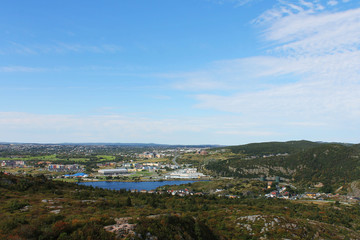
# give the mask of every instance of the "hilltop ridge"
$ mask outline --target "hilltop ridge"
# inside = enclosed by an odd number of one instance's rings
[[[292,141],[288,142],[277,142],[257,143],[223,148],[239,155],[229,158],[225,160],[211,161],[205,167],[220,176],[243,177],[260,178],[260,176],[279,176],[304,185],[309,184],[315,184],[320,182],[325,185],[336,187],[349,183],[360,178],[360,148],[358,144],[351,145],[347,144],[331,143],[322,143],[306,141]]]

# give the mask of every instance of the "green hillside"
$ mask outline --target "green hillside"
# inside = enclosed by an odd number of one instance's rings
[[[303,202],[269,199],[238,198],[234,199],[213,196],[192,196],[182,197],[167,195],[132,193],[125,191],[115,191],[99,189],[72,184],[50,181],[42,177],[18,177],[0,173],[0,239],[30,240],[34,239],[61,240],[73,240],[84,239],[88,240],[109,239],[156,239],[160,240],[177,239],[209,239],[339,239],[360,239],[360,209],[358,204],[354,205],[334,204],[330,203],[318,205],[308,202]],[[107,230],[116,228],[121,229],[111,233]]]
[[[225,149],[229,149],[234,153],[241,153],[246,154],[252,156],[252,155],[259,156],[272,154],[283,153],[289,153],[289,154],[298,152],[306,150],[320,145],[321,143],[312,142],[303,140],[301,141],[276,142],[253,143],[244,145],[226,147]]]
[[[251,150],[247,148],[246,153],[254,154],[256,153],[261,155],[267,153],[275,154],[273,156],[250,158],[232,158],[220,161],[213,161],[207,164],[206,168],[219,176],[225,176],[251,178],[260,177],[261,175],[270,176],[280,176],[294,181],[298,183],[308,184],[321,182],[326,185],[341,185],[355,180],[360,179],[360,150],[359,145],[353,145],[347,146],[340,144],[320,144],[308,142],[295,142],[293,148],[291,141],[286,143],[273,143],[251,144]],[[277,153],[285,153],[283,152],[291,153],[288,155],[282,155],[276,156]],[[276,150],[267,150],[270,146],[274,146]],[[245,149],[243,145],[237,149]]]

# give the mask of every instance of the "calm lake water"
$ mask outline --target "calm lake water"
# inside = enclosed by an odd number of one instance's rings
[[[123,189],[130,190],[134,189],[139,190],[154,190],[158,187],[166,185],[178,185],[192,183],[197,181],[193,181],[187,180],[189,181],[172,181],[152,182],[112,182],[108,181],[88,182],[82,182],[78,184],[89,186],[97,187],[107,189],[118,190]]]

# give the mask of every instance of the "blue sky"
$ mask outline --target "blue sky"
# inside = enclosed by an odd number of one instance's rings
[[[0,141],[52,143],[67,142],[149,142],[169,144],[228,144],[233,145],[254,142],[306,139],[316,141],[360,142],[360,2],[353,0],[170,0],[78,1],[27,1],[17,2],[4,0],[0,12]]]

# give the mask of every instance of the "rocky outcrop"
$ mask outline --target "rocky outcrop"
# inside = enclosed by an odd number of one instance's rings
[[[132,234],[134,234],[135,224],[131,224],[130,225],[129,220],[133,218],[127,217],[123,218],[119,218],[115,219],[116,223],[116,224],[104,227],[105,230],[109,232],[115,233],[117,237],[122,238]]]
[[[348,190],[348,194],[349,196],[358,197],[360,198],[360,180],[358,180],[353,182],[349,185]]]

